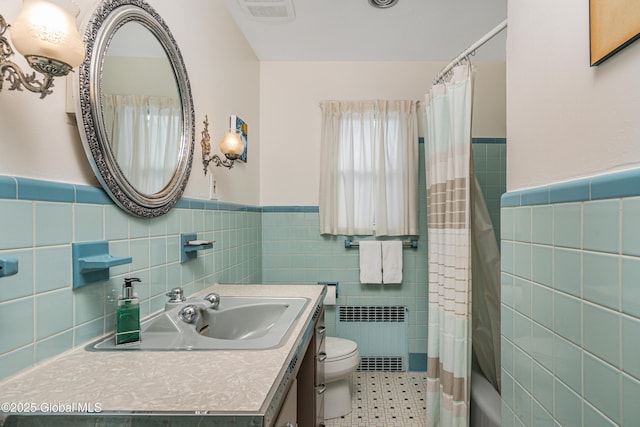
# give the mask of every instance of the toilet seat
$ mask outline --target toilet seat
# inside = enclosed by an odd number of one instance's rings
[[[325,352],[327,355],[326,363],[327,362],[339,361],[353,357],[356,352],[357,354],[357,344],[353,341],[341,338],[335,337],[325,337]]]

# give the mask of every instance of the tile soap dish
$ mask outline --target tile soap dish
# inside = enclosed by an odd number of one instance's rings
[[[132,257],[126,256],[114,256],[109,254],[109,247],[107,241],[97,241],[93,242],[88,242],[72,243],[72,250],[73,278],[73,288],[81,287],[92,283],[109,280],[109,268],[112,267],[132,263]]]
[[[18,273],[18,266],[19,264],[18,259],[10,257],[0,257],[0,277],[5,277],[14,275]]]
[[[197,251],[208,249],[212,249],[214,241],[198,240],[196,233],[183,233],[180,235],[181,245],[181,264],[191,259],[197,258]]]
[[[213,243],[212,241],[198,240],[187,241],[186,244],[188,246],[208,246],[212,247]]]

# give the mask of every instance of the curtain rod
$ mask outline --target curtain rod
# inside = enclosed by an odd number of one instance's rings
[[[461,61],[476,51],[476,50],[502,31],[507,28],[507,21],[506,19],[503,21],[477,41],[466,49],[446,66],[442,70],[433,81],[434,84],[438,82],[443,79],[446,74]]]

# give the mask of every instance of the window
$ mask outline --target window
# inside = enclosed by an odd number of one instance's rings
[[[418,218],[418,144],[416,106],[416,101],[325,101],[320,104],[323,112],[322,135],[320,195],[320,211],[321,233],[340,235],[411,235],[419,235]]]

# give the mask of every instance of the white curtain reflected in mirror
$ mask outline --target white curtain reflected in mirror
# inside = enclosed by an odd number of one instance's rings
[[[182,126],[182,109],[179,97],[169,97],[138,95],[123,95],[103,94],[105,127],[112,151],[122,172],[139,191],[148,194],[160,192],[171,178],[177,166],[176,145],[181,138]]]
[[[182,107],[173,70],[163,47],[155,36],[144,26],[134,21],[121,26],[111,39],[103,63],[103,88],[102,97],[105,132],[114,158],[123,175],[138,192],[151,195],[161,192],[172,178],[178,165],[182,130]]]

